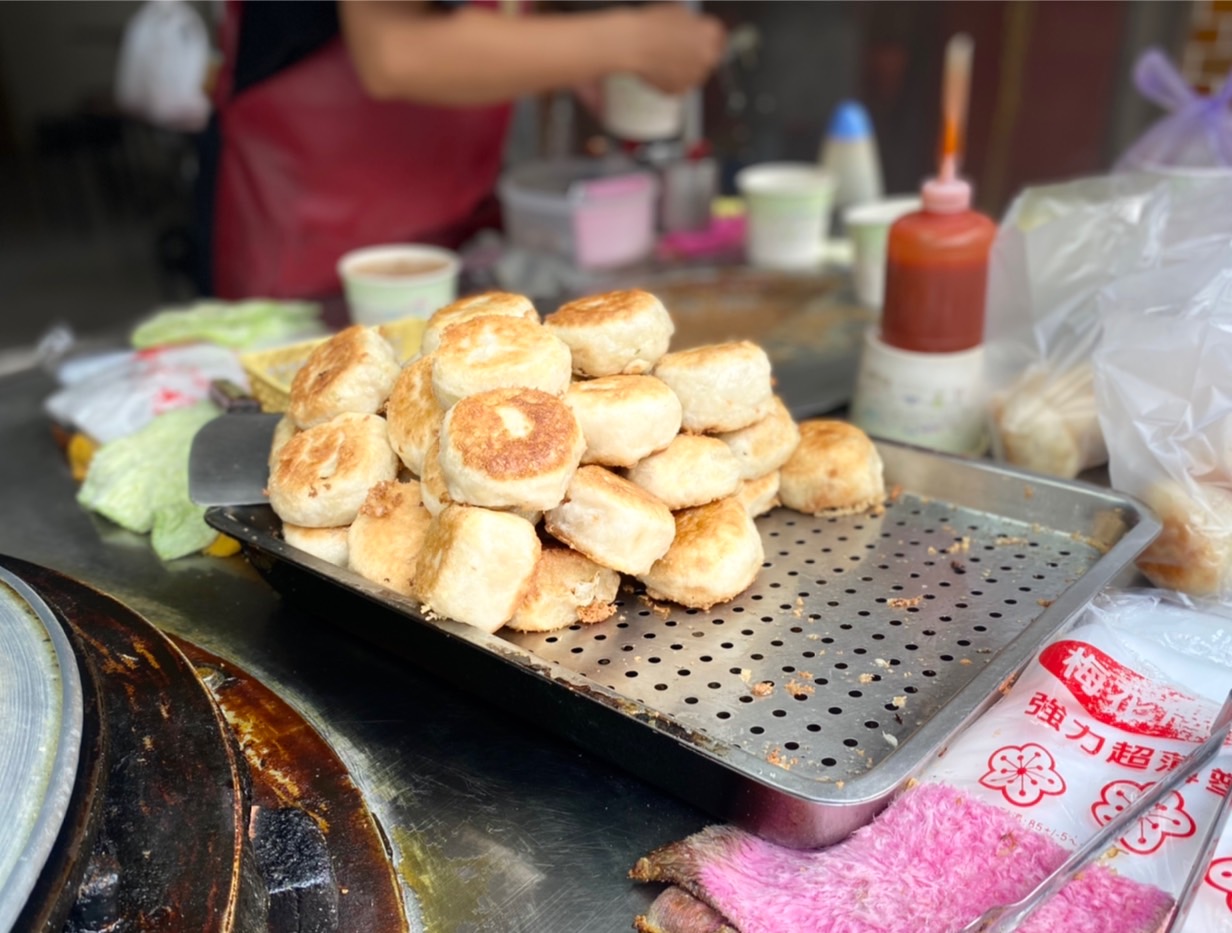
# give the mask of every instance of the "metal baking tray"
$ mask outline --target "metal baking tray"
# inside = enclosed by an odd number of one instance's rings
[[[867,822],[1014,678],[1040,645],[1131,563],[1159,532],[1158,520],[1136,500],[1103,488],[1039,477],[988,462],[966,460],[880,442],[890,496],[883,512],[819,519],[780,508],[758,520],[767,552],[763,572],[743,596],[705,612],[649,601],[634,583],[621,589],[617,614],[605,622],[543,634],[489,633],[447,620],[425,621],[417,603],[287,546],[278,535],[278,520],[267,506],[210,509],[207,521],[240,541],[250,561],[287,598],[473,692],[486,696],[716,815],[787,846],[808,847],[831,844]]]

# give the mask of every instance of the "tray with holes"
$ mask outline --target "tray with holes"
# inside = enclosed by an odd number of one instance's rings
[[[703,612],[651,601],[634,585],[621,589],[617,614],[604,622],[543,634],[487,633],[447,620],[424,620],[416,603],[285,545],[268,507],[211,509],[206,520],[241,542],[250,561],[286,598],[475,692],[488,696],[724,819],[785,845],[806,847],[830,844],[867,822],[971,720],[991,704],[1045,640],[1063,629],[1100,588],[1123,572],[1160,530],[1156,518],[1135,500],[1101,487],[1041,478],[1005,467],[881,443],[890,495],[883,509],[855,516],[814,518],[780,508],[757,520],[767,552],[764,568],[752,587],[734,601]]]

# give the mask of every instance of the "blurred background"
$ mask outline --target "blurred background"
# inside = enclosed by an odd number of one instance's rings
[[[1232,65],[1232,0],[1180,2],[777,2],[773,0],[731,0],[703,5],[733,29],[750,23],[758,41],[720,70],[705,89],[704,116],[725,192],[739,166],[772,159],[815,160],[833,107],[848,97],[864,103],[876,132],[888,193],[913,191],[934,163],[940,75],[945,40],[958,30],[971,33],[976,50],[965,172],[975,183],[978,206],[997,218],[1022,186],[1104,171],[1161,111],[1134,90],[1131,71],[1142,49],[1157,46],[1177,62],[1188,82],[1203,88],[1219,83]],[[56,323],[67,323],[81,334],[107,330],[163,305],[193,298],[192,183],[197,172],[194,137],[128,119],[115,107],[113,90],[123,30],[140,5],[138,1],[0,3],[0,370]],[[522,102],[506,156],[511,164],[565,148],[582,151],[595,132],[586,114],[561,99]],[[217,9],[205,2],[194,4],[208,24],[217,23]]]

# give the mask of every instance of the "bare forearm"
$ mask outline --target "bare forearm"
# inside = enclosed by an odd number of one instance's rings
[[[627,50],[633,46],[627,34],[637,26],[623,10],[609,10],[571,15],[540,15],[532,17],[510,17],[470,7],[444,14],[432,13],[420,5],[348,0],[341,5],[344,35],[366,89],[375,96],[449,106],[483,105],[590,81],[613,71],[633,69],[637,64]]]

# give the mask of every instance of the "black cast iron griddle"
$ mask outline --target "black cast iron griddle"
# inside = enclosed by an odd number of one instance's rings
[[[210,933],[318,933],[357,930],[403,933],[410,928],[401,888],[378,826],[341,759],[295,710],[242,669],[187,642],[164,635],[152,623],[106,595],[56,572],[0,555],[0,579],[63,628],[80,672],[83,726],[70,800],[36,879],[11,928],[22,930],[194,930]]]

